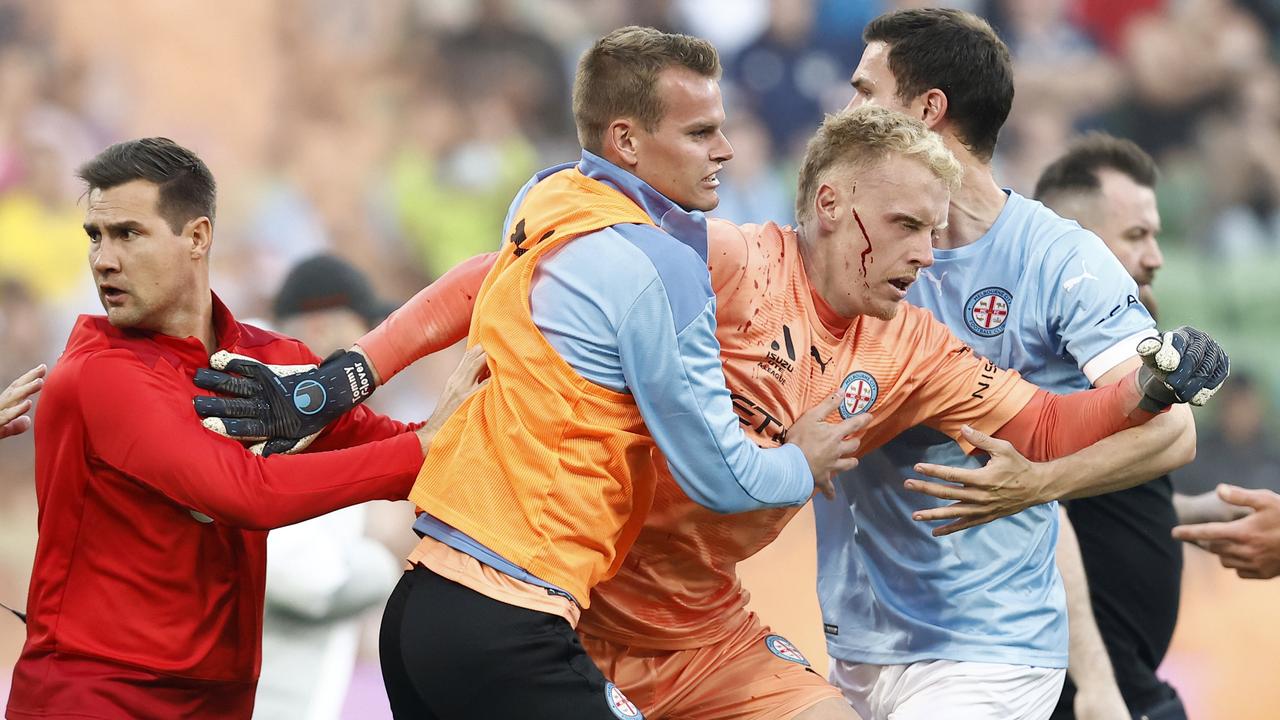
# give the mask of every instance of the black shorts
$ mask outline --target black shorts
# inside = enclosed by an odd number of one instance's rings
[[[403,575],[386,606],[380,633],[380,654],[383,676],[394,717],[407,720],[455,720],[511,717],[526,720],[633,720],[644,717],[600,671],[588,655],[570,624],[560,617],[499,602],[442,577],[418,565]]]

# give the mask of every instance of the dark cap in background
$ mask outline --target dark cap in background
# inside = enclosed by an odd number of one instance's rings
[[[337,308],[347,308],[362,316],[371,327],[381,322],[397,306],[378,298],[366,276],[344,260],[331,255],[319,255],[300,262],[287,275],[273,303],[273,312],[278,321],[295,315]]]

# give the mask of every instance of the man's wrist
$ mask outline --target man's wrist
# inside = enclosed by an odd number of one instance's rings
[[[374,387],[382,385],[382,379],[367,352],[358,344],[353,344],[348,351],[360,355],[363,359],[372,381]]]
[[[326,378],[323,382],[336,390],[340,390],[338,394],[344,396],[344,400],[339,404],[339,409],[343,412],[361,403],[372,394],[377,385],[371,364],[363,353],[355,349],[336,351],[326,358],[318,369]]]
[[[1038,494],[1039,504],[1061,500],[1071,492],[1069,478],[1071,474],[1065,462],[1067,457],[1031,464],[1037,477],[1037,484],[1040,490]]]

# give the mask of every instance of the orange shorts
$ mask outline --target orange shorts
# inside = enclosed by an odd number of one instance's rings
[[[809,663],[788,640],[771,632],[753,613],[740,629],[714,645],[684,650],[653,650],[619,645],[582,633],[583,645],[605,676],[620,687],[629,699],[643,711],[646,720],[785,720],[829,698],[842,699],[842,693],[809,667]]]

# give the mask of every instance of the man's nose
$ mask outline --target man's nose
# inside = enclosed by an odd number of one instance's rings
[[[727,162],[734,157],[734,151],[732,146],[723,132],[718,132],[719,141],[713,149],[711,159],[716,162]]]
[[[103,240],[91,248],[89,256],[92,271],[102,274],[119,271],[120,267],[118,255],[110,242]]]
[[[1160,269],[1163,265],[1164,259],[1158,243],[1153,238],[1143,258],[1144,265],[1149,269],[1154,271]]]
[[[927,231],[921,234],[922,238],[913,243],[911,255],[909,259],[915,265],[922,268],[927,268],[934,264],[932,240],[932,233]]]

